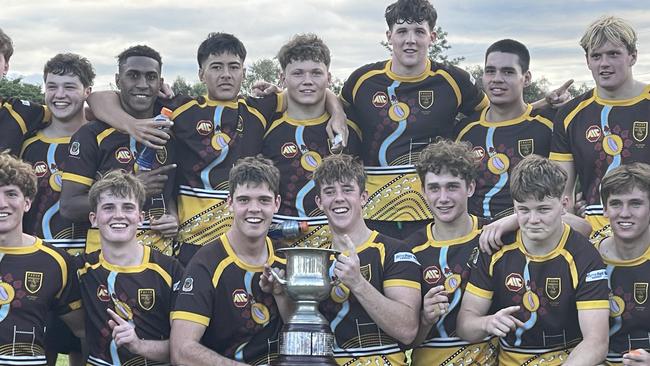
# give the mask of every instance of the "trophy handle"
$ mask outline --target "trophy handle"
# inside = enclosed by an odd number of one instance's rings
[[[281,285],[286,286],[287,282],[285,279],[280,278],[280,277],[275,271],[271,269],[270,272],[272,276],[273,276],[275,280],[279,282]]]

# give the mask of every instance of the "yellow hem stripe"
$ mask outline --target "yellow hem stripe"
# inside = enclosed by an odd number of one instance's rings
[[[89,178],[79,175],[71,173],[67,173],[65,171],[62,175],[62,180],[66,180],[74,182],[85,185],[90,186],[94,183],[94,179]]]
[[[406,287],[421,290],[421,284],[418,282],[408,280],[394,279],[390,279],[392,280],[387,280],[383,281],[383,286],[384,288],[393,287]]]
[[[468,292],[485,299],[492,300],[493,296],[493,292],[482,289],[470,283],[468,283],[465,291]]]
[[[210,322],[210,318],[200,315],[189,312],[181,311],[172,311],[169,317],[173,320],[184,320],[189,321],[203,325],[207,327]]]
[[[607,300],[594,300],[590,301],[577,301],[576,304],[577,310],[603,309],[609,309],[609,301]]]

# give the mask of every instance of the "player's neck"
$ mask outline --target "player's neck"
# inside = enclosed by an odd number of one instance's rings
[[[635,259],[639,257],[645,253],[650,245],[650,230],[646,230],[645,233],[638,237],[631,240],[627,240],[614,236],[609,239],[608,245],[610,250],[607,251],[606,258],[616,260],[623,260],[623,261]]]
[[[112,265],[123,267],[137,266],[142,264],[144,255],[144,246],[136,241],[134,240],[128,243],[108,243],[102,240],[101,249],[103,258]]]
[[[437,241],[445,241],[457,239],[466,236],[472,231],[473,226],[472,217],[468,214],[463,214],[455,220],[451,222],[445,222],[439,221],[432,225],[431,232],[433,238]]]
[[[546,239],[540,240],[532,239],[526,236],[525,232],[521,232],[521,236],[523,244],[527,252],[532,255],[537,256],[543,256],[548,254],[558,247],[563,234],[564,225],[560,225],[558,229],[548,237]]]
[[[395,75],[402,77],[414,77],[423,74],[427,67],[427,62],[413,66],[405,66],[398,62],[395,62],[395,59],[393,59],[390,69]]]
[[[306,105],[298,103],[289,97],[287,101],[287,108],[286,113],[289,118],[296,120],[306,120],[315,119],[321,116],[325,113],[325,99],[324,99],[316,104],[310,105]]]
[[[43,129],[43,133],[46,137],[55,138],[65,137],[69,137],[76,133],[81,126],[86,123],[83,113],[80,113],[72,119],[68,121],[62,121],[53,117],[51,123],[47,127]]]
[[[330,225],[330,230],[332,234],[332,248],[337,250],[344,251],[348,249],[346,243],[343,238],[346,234],[354,244],[358,247],[368,241],[373,231],[368,228],[363,220],[361,220],[353,225],[345,228],[336,228]]]
[[[0,247],[28,247],[34,244],[37,239],[33,236],[22,233],[22,226],[17,230],[13,230],[10,232],[0,234]]]
[[[610,100],[625,100],[634,98],[638,96],[642,93],[646,86],[644,83],[637,81],[630,77],[626,82],[616,89],[614,90],[608,90],[604,88],[597,86],[598,97],[603,99]]]
[[[245,235],[240,231],[232,227],[226,234],[231,247],[235,253],[236,256],[245,263],[254,266],[259,266],[267,263],[270,254],[267,248],[265,236],[257,237],[253,238]]]
[[[121,105],[124,111],[133,117],[137,119],[146,119],[154,117],[154,106],[152,105],[151,107],[144,111],[136,111],[134,110],[125,103],[120,100]]]
[[[511,104],[505,104],[499,105],[491,104],[488,109],[486,115],[486,121],[491,122],[501,122],[515,119],[522,116],[526,112],[527,108],[527,104],[521,99]]]

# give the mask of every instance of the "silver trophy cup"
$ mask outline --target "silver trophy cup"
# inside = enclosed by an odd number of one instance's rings
[[[331,288],[330,278],[328,272],[329,256],[341,253],[337,250],[317,248],[296,248],[280,248],[276,252],[285,255],[287,260],[286,269],[286,279],[280,279],[278,275],[272,271],[275,278],[284,286],[286,291],[296,304],[296,309],[284,326],[280,338],[280,348],[278,361],[274,362],[273,365],[311,365],[336,365],[332,350],[334,338],[327,320],[318,310],[318,303],[329,296]]]

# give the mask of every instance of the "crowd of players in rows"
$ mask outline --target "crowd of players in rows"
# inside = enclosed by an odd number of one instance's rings
[[[0,364],[53,364],[57,353],[70,353],[70,364],[269,364],[277,357],[279,330],[294,306],[269,271],[281,272],[285,261],[273,253],[277,245],[332,247],[344,253],[331,260],[330,275],[339,280],[320,308],[335,334],[334,354],[339,365],[407,364],[405,350],[413,347],[412,365],[480,364],[541,365],[650,364],[650,312],[647,308],[650,249],[650,157],[647,146],[650,88],[632,77],[637,55],[635,30],[622,19],[606,16],[590,24],[580,42],[597,87],[567,102],[565,85],[534,104],[525,104],[522,91],[531,81],[529,50],[519,42],[504,38],[487,49],[481,91],[466,71],[428,60],[428,48],[435,39],[436,11],[427,0],[400,0],[385,9],[392,59],[362,66],[347,79],[339,97],[328,91],[330,52],[315,34],[296,35],[278,52],[283,89],[259,82],[257,98],[240,96],[246,50],[236,36],[212,32],[197,50],[199,76],[209,92],[203,97],[169,96],[161,76],[162,60],[157,51],[139,44],[118,55],[117,92],[90,92],[95,72],[86,58],[73,54],[58,54],[44,68],[45,106],[10,98],[2,99],[0,145],[10,151],[0,156]],[[271,223],[299,222],[300,236],[271,241],[266,236]],[[0,67],[5,75],[13,50],[11,39],[0,31]],[[171,110],[171,120],[153,117],[164,107]],[[85,101],[92,107],[93,119],[83,109]]]

